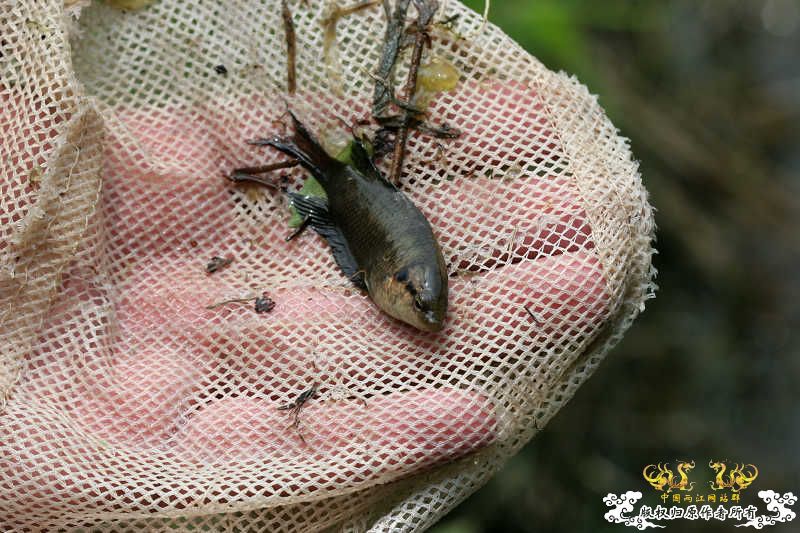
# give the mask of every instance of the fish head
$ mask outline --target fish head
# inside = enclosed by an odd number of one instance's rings
[[[388,314],[421,330],[433,332],[439,331],[443,328],[447,307],[448,290],[446,274],[437,261],[431,264],[423,262],[400,267],[391,272],[385,273],[378,280],[368,283],[371,297]]]

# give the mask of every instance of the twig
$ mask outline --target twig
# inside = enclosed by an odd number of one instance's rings
[[[289,94],[292,95],[296,92],[296,37],[294,25],[292,18],[292,14],[288,5],[288,0],[282,0],[282,13],[287,49],[287,89]]]
[[[397,132],[394,145],[392,161],[389,173],[389,183],[397,183],[400,177],[404,160],[406,144],[408,133],[408,121],[409,111],[404,109],[405,117]],[[422,54],[424,42],[424,36],[422,32],[418,32],[415,39],[411,65],[404,91],[406,98],[409,99],[413,96],[416,86],[416,82],[417,74]]]
[[[445,123],[439,126],[431,125],[418,119],[412,115],[407,122],[408,126],[430,137],[452,139],[458,138],[461,134],[460,130],[452,127]],[[380,121],[382,130],[395,131],[402,127],[405,118],[401,116],[394,116]]]
[[[387,22],[382,55],[375,76],[377,80],[373,96],[373,116],[382,117],[393,98],[393,89],[391,79],[394,71],[397,58],[399,54],[407,12],[410,0],[397,0],[394,13],[392,15],[388,0],[384,0],[384,9],[387,18]]]
[[[428,30],[438,6],[438,0],[414,0],[418,11],[418,18],[416,24],[416,31],[411,61],[407,78],[403,91],[403,100],[410,103],[416,91],[417,77],[425,43],[428,39]],[[401,174],[404,161],[409,122],[413,115],[408,109],[404,109],[404,118],[398,130],[393,151],[393,156],[388,178],[391,183],[398,183]]]
[[[542,323],[541,319],[526,305],[524,307],[525,310],[532,319],[537,326],[540,326]]]
[[[274,180],[262,175],[279,169],[290,168],[299,165],[299,160],[294,159],[261,166],[249,167],[245,167],[234,169],[226,178],[236,184],[244,182],[257,183],[276,190],[284,190],[284,187],[277,184]],[[281,181],[286,182],[285,176]]]
[[[245,174],[249,175],[269,173],[276,170],[294,167],[299,165],[299,160],[295,159],[282,161],[266,165],[247,167],[236,168],[231,175],[232,177],[234,173],[239,174]]]
[[[446,124],[439,126],[431,126],[424,123],[421,123],[416,126],[417,130],[424,134],[437,138],[442,138],[455,139],[461,136],[461,131]]]
[[[221,306],[233,303],[246,303],[254,300],[258,297],[249,297],[245,298],[238,298],[226,300],[213,304],[206,306],[206,309],[214,309]]]

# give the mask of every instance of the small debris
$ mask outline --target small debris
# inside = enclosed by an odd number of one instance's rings
[[[214,273],[228,266],[233,262],[233,258],[225,258],[217,256],[213,256],[207,264],[205,269],[208,274]]]
[[[214,66],[214,71],[218,74],[225,76],[227,76],[228,72],[227,68],[223,64],[219,64],[219,65]]]
[[[525,310],[532,319],[537,326],[541,326],[542,322],[540,318],[526,305],[524,308]]]
[[[38,188],[38,187],[41,182],[44,172],[42,166],[38,165],[32,168],[29,173],[28,176],[29,183],[33,186]]]
[[[317,384],[314,384],[312,387],[300,393],[292,403],[278,407],[277,410],[288,410],[292,412],[293,416],[293,421],[290,427],[295,427],[301,440],[305,445],[305,440],[299,428],[299,421],[300,423],[299,415],[305,404],[317,394]]]
[[[273,310],[276,304],[272,299],[268,297],[266,293],[263,293],[260,297],[256,298],[255,303],[255,311],[258,313],[265,313],[269,312]]]

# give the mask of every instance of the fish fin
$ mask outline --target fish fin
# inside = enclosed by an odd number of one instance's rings
[[[361,139],[355,137],[352,142],[350,156],[350,163],[364,175],[387,184],[393,189],[397,187],[390,183],[376,167]]]
[[[366,284],[366,274],[364,270],[359,270],[353,275],[349,278],[352,283],[361,289],[368,291],[368,288]]]
[[[322,197],[308,196],[292,192],[288,194],[294,207],[303,219],[308,219],[310,226],[329,243],[335,260],[342,271],[355,285],[362,289],[366,290],[366,285],[357,263],[350,250],[347,242],[340,229],[332,222],[328,209],[328,202]]]
[[[344,165],[328,154],[314,137],[293,113],[289,111],[296,132],[291,138],[275,138],[259,141],[259,144],[266,144],[298,159],[303,167],[310,171],[315,178],[324,186],[329,180],[329,173],[335,167]]]
[[[352,141],[350,156],[350,159],[353,165],[360,170],[367,168],[374,169],[375,167],[361,139],[354,137]]]

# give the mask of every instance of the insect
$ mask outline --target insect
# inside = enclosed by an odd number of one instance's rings
[[[302,410],[306,403],[316,395],[318,385],[315,383],[312,387],[300,393],[292,403],[278,407],[277,410],[289,410],[293,415],[293,421],[290,427],[292,427],[296,429],[301,440],[305,445],[305,440],[299,428],[300,417],[299,417]]]
[[[438,242],[428,221],[411,200],[386,179],[374,165],[362,141],[354,137],[350,145],[349,157],[346,162],[331,157],[291,111],[295,132],[293,137],[251,140],[252,145],[273,147],[295,158],[320,183],[328,198],[287,192],[292,204],[305,223],[327,240],[336,261],[343,273],[359,287],[367,291],[374,303],[386,313],[423,331],[438,331],[443,328],[448,302],[448,280],[445,265]],[[229,178],[234,182],[249,181],[266,184],[263,178],[258,176],[264,167],[235,169]]]

